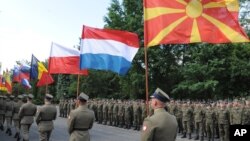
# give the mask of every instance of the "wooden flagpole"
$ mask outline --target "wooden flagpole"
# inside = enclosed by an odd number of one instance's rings
[[[80,74],[78,74],[77,85],[77,98],[79,95],[79,91],[80,79]]]
[[[148,116],[149,114],[149,101],[148,86],[148,68],[147,53],[147,47],[144,47],[144,51],[145,61],[145,83],[146,87],[145,85],[146,97],[146,112]]]

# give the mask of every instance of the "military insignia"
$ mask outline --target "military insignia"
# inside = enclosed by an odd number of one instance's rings
[[[147,127],[146,125],[143,125],[143,131],[146,131]]]

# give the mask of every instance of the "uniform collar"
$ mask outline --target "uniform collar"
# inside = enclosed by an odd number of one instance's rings
[[[154,113],[166,112],[167,111],[163,108],[158,108],[154,110]]]

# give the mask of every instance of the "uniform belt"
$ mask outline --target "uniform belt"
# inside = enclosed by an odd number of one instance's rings
[[[72,130],[83,131],[88,131],[90,129],[86,128],[75,128]]]

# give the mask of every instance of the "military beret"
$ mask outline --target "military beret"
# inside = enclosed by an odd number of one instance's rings
[[[51,100],[49,99],[53,99],[53,96],[51,94],[47,94],[46,93],[45,98]]]
[[[79,96],[78,97],[79,100],[86,100],[86,102],[89,98],[89,96],[82,92],[81,92]]]
[[[28,98],[34,99],[33,98],[35,97],[31,94],[28,94]]]
[[[170,100],[169,96],[163,91],[159,88],[157,88],[153,94],[154,95],[149,96],[152,98],[155,98],[161,101],[161,102],[165,102],[164,103]]]

